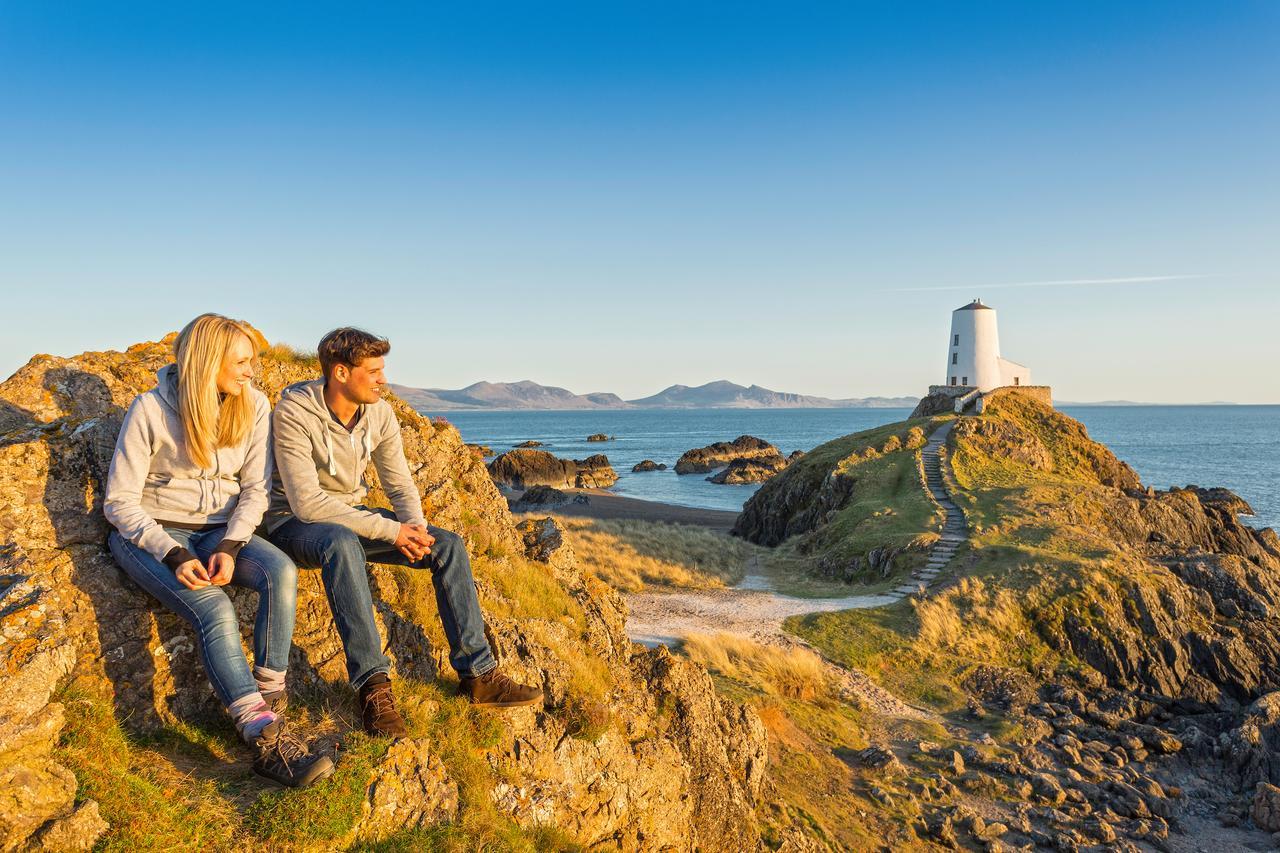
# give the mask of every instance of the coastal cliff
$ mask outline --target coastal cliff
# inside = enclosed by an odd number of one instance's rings
[[[1174,839],[1211,838],[1217,846],[1267,845],[1267,834],[1280,829],[1280,765],[1272,756],[1280,731],[1280,537],[1239,520],[1249,505],[1227,490],[1195,487],[1154,490],[1075,421],[1028,395],[995,393],[981,415],[943,415],[879,428],[823,445],[761,488],[742,513],[736,534],[804,555],[819,568],[862,558],[877,547],[899,549],[905,540],[935,536],[936,516],[905,517],[889,486],[916,475],[918,461],[890,439],[916,427],[927,434],[950,422],[943,472],[949,496],[963,511],[968,524],[956,554],[933,585],[890,606],[792,618],[786,626],[836,662],[872,673],[895,694],[941,712],[958,743],[955,753],[889,739],[858,759],[870,764],[861,784],[868,799],[902,813],[910,826],[902,838],[927,844],[1031,844],[1059,849],[1180,849]],[[900,767],[897,780],[875,769],[887,763]]]
[[[646,850],[749,849],[759,844],[753,813],[765,777],[765,731],[753,711],[718,696],[705,671],[666,652],[633,646],[623,632],[625,608],[615,592],[582,572],[558,525],[550,519],[515,524],[483,464],[450,425],[425,419],[393,397],[407,458],[429,519],[462,534],[468,545],[496,654],[512,676],[544,686],[547,706],[496,716],[475,711],[455,696],[429,578],[408,568],[370,565],[379,619],[412,735],[394,745],[349,732],[355,712],[318,572],[300,572],[297,627],[290,665],[291,717],[300,731],[343,746],[334,777],[305,792],[267,792],[247,781],[249,753],[235,739],[199,664],[189,627],[127,581],[104,548],[108,528],[101,512],[102,486],[124,410],[171,357],[168,339],[118,352],[88,353],[69,359],[38,355],[0,387],[0,764],[0,849],[86,849],[91,846],[327,849],[382,840],[408,848],[440,843],[525,849],[604,845]],[[268,351],[257,383],[274,402],[286,384],[316,375],[313,361],[279,348]],[[247,638],[255,608],[252,593],[232,591]],[[371,503],[386,504],[372,471]]]

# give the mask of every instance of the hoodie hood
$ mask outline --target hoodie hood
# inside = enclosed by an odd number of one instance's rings
[[[156,374],[157,380],[156,391],[161,401],[175,412],[179,410],[178,370],[176,364],[171,363],[161,368]]]

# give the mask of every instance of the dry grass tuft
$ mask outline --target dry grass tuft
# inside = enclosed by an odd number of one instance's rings
[[[1030,636],[1031,629],[1021,597],[1015,591],[1005,588],[988,586],[977,577],[965,577],[956,585],[933,597],[916,603],[916,615],[919,621],[916,643],[921,650],[942,650],[976,660],[998,660],[1007,657],[1011,638]]]
[[[775,697],[808,701],[830,693],[830,685],[826,664],[813,652],[799,648],[787,650],[760,644],[746,638],[724,633],[713,635],[693,634],[684,639],[682,651],[688,658],[717,674],[758,688]]]
[[[637,592],[651,585],[693,588],[724,587],[742,579],[746,562],[753,556],[766,550],[735,538],[697,526],[633,520],[601,520],[577,518],[561,518],[580,564],[597,577],[620,591]]]

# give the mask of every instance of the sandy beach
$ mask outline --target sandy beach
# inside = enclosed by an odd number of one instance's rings
[[[596,489],[564,489],[566,494],[588,496],[589,503],[571,503],[559,506],[520,511],[539,512],[554,516],[564,516],[612,520],[636,520],[675,523],[701,526],[727,533],[736,521],[739,513],[726,511],[688,507],[624,497],[604,490]],[[502,488],[502,493],[510,499],[517,499],[520,492]]]

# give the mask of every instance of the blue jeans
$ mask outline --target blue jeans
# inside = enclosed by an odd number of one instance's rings
[[[235,609],[224,587],[213,586],[192,590],[180,583],[171,569],[112,530],[108,544],[117,563],[131,579],[195,628],[201,657],[213,687],[220,700],[228,707],[236,700],[259,690],[244,653]],[[297,571],[293,562],[273,544],[254,535],[237,554],[231,584],[256,590],[260,595],[253,639],[255,665],[280,672],[287,669],[296,612]],[[166,532],[205,563],[227,531],[222,526],[205,532],[166,527]]]
[[[479,676],[491,670],[497,665],[484,633],[484,624],[465,544],[457,534],[429,525],[428,532],[436,539],[430,554],[418,561],[411,561],[392,544],[365,539],[341,524],[303,522],[293,516],[270,533],[270,540],[294,559],[301,568],[319,568],[333,618],[345,650],[349,680],[357,690],[375,673],[389,673],[390,667],[374,618],[373,604],[366,569],[366,561],[430,569],[437,605],[450,648],[450,663],[461,676]],[[389,510],[373,509],[388,518],[396,518]]]

